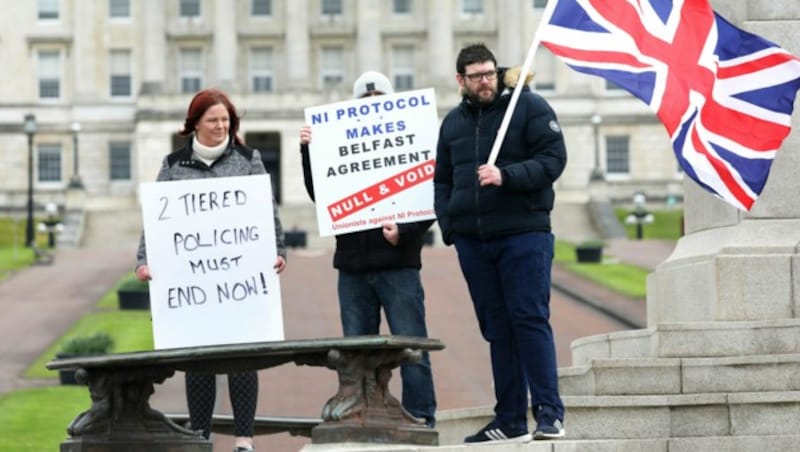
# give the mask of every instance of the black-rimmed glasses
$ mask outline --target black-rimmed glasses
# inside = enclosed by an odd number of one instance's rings
[[[479,73],[465,74],[463,76],[468,79],[472,82],[480,82],[484,77],[488,81],[494,80],[497,76],[497,70],[488,71]]]

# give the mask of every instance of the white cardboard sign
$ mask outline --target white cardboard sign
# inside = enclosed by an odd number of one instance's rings
[[[141,187],[143,220],[148,264],[152,277],[149,285],[155,349],[283,340],[284,336],[279,279],[273,267],[277,255],[270,180],[268,175],[245,176],[142,183]]]
[[[312,129],[312,139],[309,148],[319,230],[321,236],[335,235],[380,227],[383,222],[389,221],[399,223],[420,221],[435,218],[433,207],[433,176],[438,135],[438,120],[434,89],[425,89],[371,97],[306,108],[305,119]]]

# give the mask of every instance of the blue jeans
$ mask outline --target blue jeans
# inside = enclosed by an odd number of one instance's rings
[[[379,334],[381,317],[380,312],[382,307],[392,335],[427,337],[425,318],[424,294],[418,269],[409,268],[360,273],[352,273],[339,270],[338,287],[341,321],[345,336],[366,335]],[[402,406],[413,416],[424,419],[428,425],[434,426],[435,420],[436,402],[429,354],[425,351],[420,362],[416,364],[406,364],[401,366],[402,389]]]
[[[535,232],[514,235],[485,241],[456,236],[455,243],[461,268],[469,289],[482,335],[489,344],[496,399],[495,413],[498,421],[509,428],[527,430],[528,390],[533,406],[543,405],[548,412],[563,420],[564,410],[558,391],[557,367],[554,341],[549,319],[550,282],[554,243],[552,234]]]

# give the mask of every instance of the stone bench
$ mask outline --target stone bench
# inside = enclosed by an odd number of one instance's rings
[[[78,381],[87,385],[90,393],[91,406],[75,418],[67,428],[69,436],[61,445],[61,452],[137,452],[210,452],[213,446],[197,432],[182,427],[160,412],[150,407],[149,400],[154,391],[154,384],[162,383],[177,371],[222,374],[239,371],[266,369],[288,363],[324,367],[337,371],[339,389],[322,407],[320,424],[310,430],[313,443],[362,442],[438,445],[438,433],[405,411],[398,400],[389,393],[388,383],[393,369],[404,363],[418,361],[423,351],[442,350],[445,344],[436,339],[394,336],[354,336],[340,338],[296,340],[198,347],[56,359],[49,362],[46,367],[52,370],[75,369]]]

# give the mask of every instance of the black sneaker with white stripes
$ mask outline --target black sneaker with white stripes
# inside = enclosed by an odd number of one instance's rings
[[[540,440],[555,439],[563,437],[565,434],[565,430],[562,421],[556,418],[553,418],[549,416],[541,416],[537,421],[537,426],[532,438],[535,440]]]
[[[469,445],[482,444],[500,444],[523,443],[531,441],[532,437],[530,433],[526,430],[514,430],[502,427],[495,421],[493,421],[475,434],[465,437],[464,442]]]

